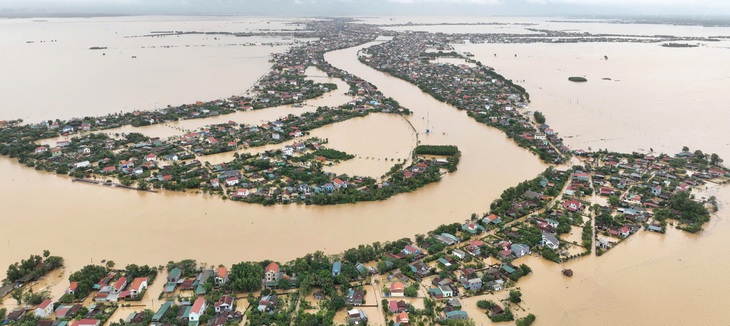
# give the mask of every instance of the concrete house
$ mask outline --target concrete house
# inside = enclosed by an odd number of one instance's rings
[[[559,241],[556,236],[555,234],[543,231],[542,234],[542,238],[541,245],[546,246],[551,249],[556,250],[559,246]]]
[[[45,299],[34,311],[34,315],[42,319],[44,318],[48,318],[53,312],[53,304],[52,300],[48,299]]]
[[[524,244],[512,244],[511,248],[511,252],[518,258],[530,254],[530,247]]]
[[[192,306],[188,315],[189,323],[197,325],[199,322],[200,318],[204,313],[207,306],[206,305],[206,300],[202,297],[198,297],[195,301]]]

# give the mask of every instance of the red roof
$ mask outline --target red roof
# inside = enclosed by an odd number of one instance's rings
[[[619,229],[619,232],[622,233],[628,233],[630,231],[628,227],[623,227]]]
[[[217,276],[222,278],[227,276],[227,269],[224,267],[219,267],[217,271]]]
[[[68,288],[68,290],[73,291],[75,291],[77,289],[78,285],[78,283],[76,282],[71,282]]]
[[[137,277],[139,278],[135,278],[131,285],[130,289],[133,289],[139,291],[141,286],[143,282],[148,282],[148,278],[146,277]]]
[[[233,301],[234,301],[233,297],[232,297],[228,295],[223,295],[219,300],[219,301],[215,303],[215,307],[218,307],[224,304],[226,304],[230,306],[233,305]]]
[[[78,321],[77,321],[72,325],[75,326],[84,326],[91,325],[95,326],[100,324],[100,320],[94,319],[82,319]]]
[[[397,283],[393,283],[390,287],[391,292],[402,292],[404,291],[404,287],[403,283],[399,282],[395,282]]]
[[[277,263],[273,262],[272,262],[265,268],[265,272],[273,271],[278,272],[279,270],[279,265]]]
[[[500,217],[494,214],[490,214],[487,218],[489,221],[494,221]]]
[[[196,299],[191,309],[191,312],[202,314],[203,310],[202,312],[203,305],[205,304],[205,299],[201,297],[197,298],[199,299]]]
[[[52,300],[48,299],[45,299],[38,307],[38,309],[43,309],[47,308],[51,303],[52,305]]]
[[[115,289],[120,290],[126,285],[127,281],[126,277],[120,277],[115,283],[113,286]]]

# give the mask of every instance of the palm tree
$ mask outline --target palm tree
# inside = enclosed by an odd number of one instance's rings
[[[110,270],[115,266],[115,262],[112,260],[110,260],[106,262],[106,268]]]

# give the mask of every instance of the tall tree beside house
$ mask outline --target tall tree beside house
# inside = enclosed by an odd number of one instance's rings
[[[710,164],[713,165],[717,165],[723,162],[723,161],[719,156],[718,154],[714,153],[710,155]]]
[[[535,111],[533,115],[534,115],[535,121],[539,124],[543,124],[546,122],[546,118],[545,117],[541,112],[537,111]]]
[[[24,294],[23,296],[24,291],[22,287],[21,288],[17,288],[12,291],[11,293],[11,297],[16,300],[18,305],[21,305],[23,298]]]
[[[74,273],[69,276],[69,281],[78,283],[77,289],[74,293],[75,297],[79,299],[87,297],[93,289],[93,285],[107,275],[108,271],[106,267],[97,265],[87,265],[80,270]]]

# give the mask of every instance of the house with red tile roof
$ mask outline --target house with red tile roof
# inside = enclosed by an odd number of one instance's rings
[[[271,262],[265,269],[265,276],[264,281],[266,286],[268,287],[273,286],[277,286],[280,279],[280,269],[278,264],[274,262]]]
[[[97,319],[81,319],[70,325],[75,326],[99,326],[101,325],[101,321]]]
[[[219,285],[222,285],[228,282],[228,272],[226,268],[227,267],[222,266],[217,269],[215,279],[215,283]]]
[[[234,301],[234,298],[228,295],[224,295],[220,297],[219,301],[214,304],[215,312],[219,313],[222,312],[228,311],[232,311],[234,307],[233,305]]]
[[[78,287],[78,282],[71,282],[68,288],[66,289],[65,294],[74,294],[76,290]]]
[[[563,207],[564,207],[568,210],[574,212],[583,210],[583,204],[580,202],[576,200],[567,200],[562,203]]]
[[[390,292],[392,297],[403,297],[404,295],[404,287],[403,283],[399,282],[397,282],[390,285]]]
[[[53,312],[53,304],[52,300],[48,299],[46,299],[34,310],[34,314],[35,316],[43,319],[44,318],[48,318]]]
[[[139,277],[134,279],[129,289],[131,298],[135,298],[145,290],[148,286],[148,278],[146,277]]]
[[[206,301],[204,297],[200,297],[195,300],[195,301],[192,306],[188,315],[189,319],[190,322],[196,324],[199,322],[200,318],[204,313],[207,306],[206,305]]]
[[[127,281],[126,277],[121,277],[112,285],[112,289],[114,293],[119,293],[124,290],[124,289],[127,285]]]

